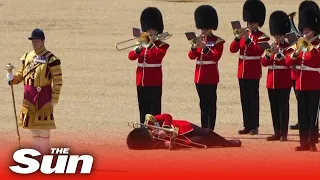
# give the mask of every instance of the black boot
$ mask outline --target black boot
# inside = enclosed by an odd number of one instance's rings
[[[270,136],[265,139],[268,141],[275,141],[280,140],[280,135],[275,134],[275,135]]]
[[[254,128],[256,129],[251,129],[249,133],[251,135],[257,135],[259,132],[258,128]]]
[[[250,130],[251,129],[245,128],[243,130],[239,130],[238,133],[241,134],[249,134]]]
[[[309,151],[310,150],[310,146],[308,145],[303,144],[301,145],[296,147],[295,150],[296,151]]]
[[[299,124],[298,123],[294,125],[291,125],[290,128],[292,130],[299,130]]]
[[[310,151],[312,152],[316,152],[317,150],[317,148],[315,144],[311,144],[310,147]]]
[[[287,136],[281,136],[280,139],[281,142],[287,141]]]

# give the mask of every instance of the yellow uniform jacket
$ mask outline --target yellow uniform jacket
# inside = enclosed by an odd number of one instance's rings
[[[23,103],[19,118],[19,126],[20,126],[26,129],[56,129],[53,113],[53,108],[51,103],[58,103],[59,99],[60,92],[62,85],[62,78],[61,63],[59,59],[53,54],[44,47],[41,49],[24,54],[21,58],[22,66],[14,76],[14,79],[12,80],[12,84],[18,84],[22,82],[24,83],[24,96]]]

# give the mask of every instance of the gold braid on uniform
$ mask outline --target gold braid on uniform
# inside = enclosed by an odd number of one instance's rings
[[[59,99],[60,92],[62,85],[62,78],[61,63],[59,59],[53,54],[44,47],[38,50],[29,52],[21,57],[22,65],[21,67],[14,76],[13,84],[18,84],[24,81],[25,91],[26,92],[24,95],[23,103],[20,114],[19,125],[27,129],[55,129],[55,120],[54,120],[52,103],[58,103]],[[34,59],[37,57],[42,57],[43,62],[36,62]],[[30,90],[34,93],[29,93]],[[34,95],[35,92],[39,95]],[[38,92],[38,87],[40,89]]]
[[[53,56],[53,57],[49,59],[48,66],[50,70],[50,74],[52,78],[53,81],[52,86],[52,91],[51,102],[56,103],[58,103],[59,99],[59,97],[62,85],[62,76],[61,63],[59,59],[57,57]]]
[[[220,37],[216,36],[217,37],[217,41],[216,39],[215,44],[224,43],[226,41]]]

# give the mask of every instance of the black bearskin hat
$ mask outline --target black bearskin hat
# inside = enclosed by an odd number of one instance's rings
[[[262,1],[258,0],[248,0],[244,3],[243,10],[243,20],[247,22],[256,22],[261,27],[264,25],[266,13],[266,9],[264,4]]]
[[[319,29],[320,21],[319,10],[311,9],[306,8],[300,12],[299,18],[299,22],[298,27],[300,32],[303,32],[303,29],[306,28],[310,28],[317,33],[314,34],[319,34],[320,27]]]
[[[218,16],[216,11],[212,6],[208,5],[201,5],[195,10],[194,15],[195,22],[197,29],[210,29],[217,30],[218,26]]]
[[[270,34],[274,36],[275,35],[285,35],[285,34],[290,32],[291,28],[291,25],[289,17],[284,11],[274,11],[270,16],[269,20],[269,24]]]
[[[307,8],[309,9],[310,8],[317,10],[319,10],[319,7],[314,1],[306,0],[302,2],[301,2],[299,6],[299,13],[303,10]]]
[[[150,133],[147,128],[142,127],[140,128],[136,128],[134,129],[128,134],[127,139],[127,145],[129,149],[134,150],[143,150],[152,149],[153,145],[153,139]]]
[[[159,33],[163,33],[164,27],[162,15],[160,11],[160,10],[155,7],[146,7],[142,12],[140,18],[140,22],[142,31],[145,32],[148,30],[146,29],[156,29]]]

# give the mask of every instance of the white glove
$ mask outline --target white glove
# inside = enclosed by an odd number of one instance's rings
[[[14,75],[11,73],[7,73],[7,79],[8,81],[12,81],[14,79]]]
[[[56,104],[57,103],[51,102],[52,107],[54,107]]]
[[[238,34],[240,35],[236,35],[237,40],[238,39],[241,39],[242,37],[242,35]]]

